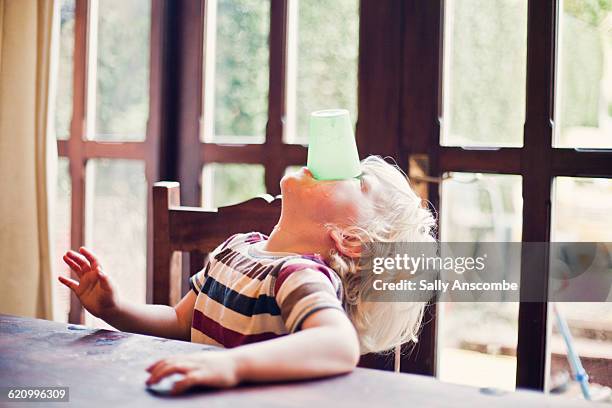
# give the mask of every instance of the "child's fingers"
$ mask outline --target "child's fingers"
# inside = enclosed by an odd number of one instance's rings
[[[98,265],[99,267],[99,262],[94,254],[85,247],[80,247],[79,252],[84,255],[91,264],[92,269],[95,269]]]
[[[83,273],[80,266],[70,258],[66,255],[64,255],[63,259],[64,261],[70,268],[72,270],[80,277],[82,274]]]
[[[162,365],[164,364],[168,364],[166,360],[158,360],[147,368],[146,371],[150,373],[157,369]]]
[[[149,385],[159,382],[163,378],[169,375],[176,373],[185,373],[189,370],[185,367],[174,365],[169,365],[169,364],[154,370],[149,378],[146,383]]]
[[[77,292],[75,291],[78,289],[79,285],[78,281],[75,280],[70,278],[67,278],[63,276],[58,276],[58,280],[73,291]]]
[[[187,375],[185,378],[175,383],[171,391],[172,395],[177,395],[183,393],[193,386],[196,385],[197,381],[198,380],[196,376],[192,375]]]
[[[69,250],[66,255],[80,266],[83,273],[84,273],[88,272],[91,268],[91,266],[88,260],[82,255],[76,252],[77,251]]]

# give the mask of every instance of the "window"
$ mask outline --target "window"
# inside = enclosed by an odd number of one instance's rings
[[[518,302],[444,302],[439,304],[438,329],[438,377],[444,381],[482,387],[484,386],[510,390],[515,389],[516,367],[516,345],[518,334]],[[483,256],[478,247],[478,242],[496,242],[506,246],[521,239],[522,214],[521,177],[514,175],[495,175],[467,173],[451,173],[446,176],[441,188],[442,193],[440,223],[441,232],[440,237],[443,242],[474,242],[474,256]],[[518,267],[503,263],[489,266],[501,269]]]
[[[559,85],[557,89],[557,107],[556,146],[561,147],[596,148],[612,148],[612,4],[608,2],[591,2],[580,0],[560,0],[557,75]]]
[[[151,0],[132,0],[127,2],[120,0],[104,0],[98,2],[96,28],[93,23],[90,34],[98,46],[89,48],[96,60],[90,60],[95,66],[95,94],[90,96],[95,102],[95,120],[91,120],[95,125],[95,131],[87,135],[88,138],[101,141],[144,141],[146,137],[146,126],[149,113],[148,95],[149,91],[149,52],[151,21]]]
[[[58,158],[56,197],[53,210],[54,210],[53,219],[55,223],[55,227],[54,248],[56,256],[54,260],[54,272],[65,276],[69,273],[60,255],[66,252],[71,247],[71,184],[69,166],[69,162],[67,158],[62,157]],[[55,316],[60,316],[64,321],[68,319],[68,314],[70,310],[70,290],[64,286],[55,284],[53,289]]]
[[[208,187],[208,192],[205,192],[202,198],[203,207],[208,208],[215,208],[240,203],[261,194],[265,194],[264,169],[262,165],[236,164],[226,164],[212,163],[204,166],[202,174],[203,184]]]
[[[59,59],[57,81],[57,89],[55,105],[55,133],[58,140],[65,140],[69,138],[70,130],[70,123],[72,115],[73,81],[73,64],[75,32],[75,0],[62,0],[60,10],[60,20]]]
[[[214,0],[207,3],[205,58],[204,128],[200,135],[204,141],[223,140],[229,141],[264,142],[266,131],[266,124],[268,116],[269,66],[270,0]]]
[[[202,112],[200,118],[200,139],[203,143],[203,153],[199,159],[201,170],[201,202],[208,207],[238,203],[261,193],[280,194],[279,182],[287,166],[300,165],[306,162],[307,127],[310,111],[339,107],[350,109],[353,121],[357,119],[357,73],[359,0],[340,0],[325,5],[311,0],[291,0],[284,2],[241,0],[214,0],[206,2],[203,62]],[[342,18],[344,24],[334,24]]]
[[[320,2],[313,0],[294,0],[289,3],[287,65],[287,130],[285,136],[286,143],[308,144],[308,121],[310,112],[323,109],[343,108],[348,110],[353,121],[357,120],[357,71],[359,15],[359,2],[355,0],[344,0],[329,2],[323,8]]]
[[[612,179],[563,177],[556,177],[554,184],[552,229],[551,233],[553,241],[562,242],[598,242],[606,244],[612,241],[612,223],[608,215],[612,190]],[[562,319],[566,320],[573,338],[573,344],[582,364],[589,375],[592,395],[596,397],[599,387],[612,385],[612,380],[608,375],[612,362],[612,339],[609,329],[612,325],[612,304],[608,302],[558,302],[554,305]],[[570,398],[581,398],[579,385],[568,380],[573,375],[567,358],[568,351],[556,322],[557,317],[554,313],[553,305],[549,305],[549,318],[552,322],[553,329],[548,344],[551,366],[548,382],[548,388],[551,392],[560,393]],[[600,286],[605,291],[609,290],[609,285],[604,280]],[[612,299],[612,293],[608,293],[608,301]]]
[[[491,2],[446,0],[423,3],[407,2],[395,12],[404,12],[402,20],[390,13],[382,20],[391,28],[400,20],[405,30],[399,43],[403,51],[403,83],[397,121],[390,124],[400,129],[400,145],[397,151],[416,183],[429,183],[428,198],[440,211],[440,234],[442,240],[547,242],[551,240],[607,242],[609,229],[599,207],[609,203],[612,155],[609,150],[609,120],[610,4],[580,0],[545,1],[503,0]],[[443,380],[480,386],[558,390],[568,372],[565,353],[556,330],[549,337],[548,326],[554,325],[551,304],[543,302],[497,305],[448,303],[430,307],[419,345],[419,356],[402,357],[402,370],[437,375]],[[591,374],[600,384],[609,386],[609,375],[604,375],[608,362],[607,343],[608,307],[603,303],[590,303],[574,307],[560,303]],[[539,269],[521,265],[521,290],[542,295],[547,293],[549,279],[545,260]],[[376,87],[392,86],[398,78],[377,78]],[[548,372],[547,358],[551,356],[552,372]],[[577,394],[572,384],[567,396]],[[440,183],[440,188],[432,188],[432,183]]]
[[[145,177],[145,167],[143,161],[119,159],[96,159],[88,160],[86,172],[87,188],[85,203],[88,213],[85,219],[86,243],[94,248],[105,269],[115,282],[119,294],[123,299],[143,304],[146,300],[145,285],[146,257],[147,185]],[[103,323],[86,312],[85,323],[99,325]]]
[[[145,301],[148,232],[148,206],[151,183],[162,178],[180,180],[184,204],[215,207],[233,204],[263,193],[279,194],[279,182],[287,166],[306,163],[305,141],[289,137],[289,128],[304,127],[309,113],[300,110],[329,108],[322,101],[350,109],[356,121],[358,26],[359,0],[341,0],[327,7],[329,14],[322,20],[318,3],[309,0],[273,1],[233,0],[194,1],[183,4],[145,0],[123,1],[62,0],[59,88],[56,104],[56,130],[62,165],[61,211],[71,214],[61,230],[71,231],[69,244],[58,239],[58,253],[87,244],[100,254],[105,268],[131,300]],[[84,315],[76,299],[72,298],[70,321],[103,325],[88,315]],[[188,34],[179,36],[166,19],[181,19],[180,30],[193,28],[203,36]],[[347,25],[330,27],[329,22],[347,14]],[[313,49],[322,30],[326,30],[326,46]],[[326,84],[322,94],[311,86],[318,82]],[[181,60],[180,64],[166,61],[170,54]],[[341,59],[327,60],[334,53]],[[185,99],[197,95],[186,106]],[[121,226],[107,223],[110,218]],[[185,128],[196,122],[198,128]]]
[[[149,114],[149,60],[151,21],[151,4],[150,0],[116,1],[61,0],[60,56],[55,124],[60,160],[58,183],[58,233],[56,249],[59,255],[68,249],[88,245],[99,255],[106,272],[116,280],[125,299],[145,301],[146,276],[147,214],[147,174],[155,161],[147,147],[147,122]],[[70,321],[79,322],[83,319],[82,309],[77,302],[71,302]],[[102,326],[87,313],[85,323]],[[66,304],[66,294],[61,294],[59,298],[62,305]],[[66,271],[63,264],[58,271]]]
[[[62,233],[58,233],[58,247],[65,247],[69,230],[71,248],[87,243],[99,244],[107,265],[139,301],[143,299],[145,275],[126,273],[126,248],[130,248],[131,262],[141,268],[146,261],[147,199],[151,182],[163,178],[181,181],[182,204],[215,207],[236,203],[262,193],[279,194],[279,181],[286,170],[306,163],[306,131],[309,110],[343,106],[351,111],[362,153],[393,156],[440,213],[440,233],[443,240],[546,242],[550,240],[608,240],[604,222],[589,223],[609,200],[612,156],[610,148],[610,8],[608,3],[582,0],[448,0],[385,2],[344,0],[321,4],[310,0],[196,0],[187,2],[63,0],[56,128],[60,161],[57,211]],[[545,302],[525,302],[518,305],[443,305],[428,307],[417,352],[400,355],[400,370],[438,376],[444,380],[483,386],[542,389],[555,385],[547,370],[546,346],[550,343],[553,376],[563,369],[563,350],[553,348],[560,337],[548,334],[550,305]],[[578,340],[598,348],[603,339],[592,342],[593,322],[564,310]],[[521,272],[522,288],[546,294],[548,278],[544,264],[541,273]],[[129,226],[121,226],[116,242],[106,239],[106,220],[118,216],[118,207]],[[460,328],[472,322],[488,329],[487,336],[476,337]],[[70,321],[81,321],[81,310],[72,298]],[[388,358],[379,358],[374,367],[393,369]],[[454,361],[474,367],[471,372],[454,370]],[[607,364],[603,353],[585,356]]]
[[[450,0],[445,3],[444,47],[445,51],[444,76],[444,124],[442,132],[442,144],[453,146],[521,146],[525,113],[525,94],[527,35],[527,0]]]

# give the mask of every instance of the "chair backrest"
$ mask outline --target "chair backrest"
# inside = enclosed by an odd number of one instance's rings
[[[256,231],[269,234],[278,220],[281,208],[280,196],[275,198],[269,195],[263,195],[235,205],[209,210],[197,207],[180,206],[180,186],[178,182],[158,182],[153,185],[153,262],[152,275],[149,280],[152,295],[150,299],[153,303],[175,305],[187,289],[188,278],[203,267],[206,254],[210,252],[231,235],[241,232]],[[183,268],[184,252],[189,254],[189,268]]]

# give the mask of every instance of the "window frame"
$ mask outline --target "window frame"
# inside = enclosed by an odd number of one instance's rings
[[[286,111],[287,63],[287,21],[289,17],[289,0],[270,0],[269,66],[268,116],[263,143],[233,143],[229,140],[200,142],[200,157],[197,174],[201,174],[201,168],[207,163],[231,163],[262,164],[265,169],[265,184],[267,192],[273,195],[280,194],[278,182],[282,177],[287,166],[305,164],[307,151],[306,146],[284,143],[286,129],[284,121]],[[209,118],[205,118],[206,101],[214,98],[206,98],[207,94],[214,95],[214,89],[207,89],[208,84],[204,82],[206,63],[206,24],[209,1],[204,1],[201,19],[203,20],[202,59],[199,63],[203,71],[199,81],[201,85],[197,88],[202,90],[199,123],[201,123],[197,137],[199,141],[205,128],[203,124],[205,119],[214,120],[214,111]]]
[[[398,165],[409,173],[413,157],[424,158],[428,175],[434,179],[450,171],[513,174],[523,177],[523,214],[522,241],[527,242],[545,242],[550,240],[552,182],[556,176],[612,178],[612,149],[584,150],[553,147],[558,0],[528,0],[527,37],[526,111],[523,147],[505,147],[494,149],[450,147],[440,145],[440,119],[442,115],[442,81],[444,10],[445,0],[391,0],[382,3],[377,0],[359,0],[358,117],[356,136],[361,151],[396,158]],[[71,247],[78,247],[84,244],[85,184],[85,164],[91,158],[116,158],[144,160],[148,186],[147,301],[151,302],[151,182],[162,179],[179,180],[181,185],[182,202],[186,205],[200,206],[200,178],[202,167],[209,163],[244,163],[265,165],[265,187],[272,194],[280,194],[278,182],[287,166],[306,163],[306,146],[284,143],[285,128],[288,0],[270,0],[269,75],[268,117],[265,142],[261,144],[224,144],[200,141],[204,107],[203,86],[207,0],[152,0],[151,19],[150,113],[145,142],[112,143],[84,140],[87,116],[88,25],[92,0],[76,0],[73,94],[73,112],[69,139],[58,141],[58,155],[69,158],[72,188],[71,209]],[[544,390],[547,371],[547,303],[521,303],[519,308],[516,387]],[[418,347],[401,357],[400,371],[435,375],[436,351],[436,307],[428,307]],[[548,276],[522,274],[520,287],[542,294],[547,292]],[[393,361],[386,356],[370,356],[365,360],[369,366],[393,370]],[[71,296],[70,322],[82,322],[82,309],[76,297]],[[438,188],[427,188],[428,199],[437,209],[440,204]],[[544,258],[542,270],[547,270]]]
[[[86,167],[89,160],[101,158],[137,160],[145,163],[145,176],[147,183],[147,299],[150,300],[150,273],[152,238],[152,225],[151,221],[152,209],[151,197],[152,183],[161,177],[161,157],[157,153],[160,149],[159,119],[161,115],[161,47],[156,46],[161,40],[162,0],[152,0],[151,19],[149,93],[149,117],[144,141],[124,142],[106,142],[87,139],[91,119],[88,114],[96,107],[89,106],[91,92],[96,92],[96,84],[91,81],[90,73],[96,61],[92,61],[92,56],[96,54],[95,22],[91,20],[97,18],[95,10],[97,0],[75,0],[75,19],[74,38],[72,115],[67,139],[57,141],[58,156],[68,158],[71,190],[70,244],[73,249],[85,245],[86,212],[86,196],[87,186]],[[70,299],[69,323],[84,323],[84,310],[75,294],[71,292]]]
[[[523,209],[522,242],[550,242],[552,186],[556,176],[612,178],[612,149],[578,149],[553,147],[555,110],[558,0],[528,0],[527,43],[526,110],[523,147],[504,147],[495,149],[450,147],[440,146],[442,107],[444,0],[426,2],[408,0],[398,6],[403,17],[403,59],[402,91],[399,116],[399,146],[383,153],[397,154],[406,170],[411,156],[422,155],[428,158],[429,174],[437,178],[450,171],[522,175]],[[516,387],[544,390],[547,377],[548,304],[541,302],[521,302],[519,307]],[[548,276],[547,257],[541,256],[541,275],[525,273],[527,265],[521,267],[521,290],[528,290],[535,296],[548,294]],[[424,330],[427,336],[425,368],[428,374],[435,375],[435,308],[431,308]],[[438,188],[428,188],[429,199],[437,209],[440,205]],[[410,358],[402,358],[402,371],[412,371]]]

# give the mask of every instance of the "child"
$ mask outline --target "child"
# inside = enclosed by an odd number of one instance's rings
[[[282,207],[280,219],[269,237],[257,232],[233,235],[211,253],[206,267],[190,279],[191,291],[175,306],[132,304],[118,298],[112,282],[92,252],[85,248],[67,252],[63,259],[79,277],[79,281],[61,277],[60,281],[74,291],[88,311],[120,330],[217,345],[228,348],[221,352],[205,352],[167,358],[150,366],[148,384],[152,384],[173,373],[181,373],[186,377],[174,384],[173,393],[178,394],[195,385],[231,387],[243,382],[303,379],[334,375],[351,371],[363,353],[386,351],[410,340],[415,341],[424,305],[419,302],[365,302],[375,276],[362,277],[359,272],[359,257],[363,242],[431,242],[434,219],[429,210],[422,207],[421,200],[411,189],[403,173],[380,157],[370,156],[361,162],[362,175],[355,179],[336,181],[318,181],[306,167],[281,179]]]

